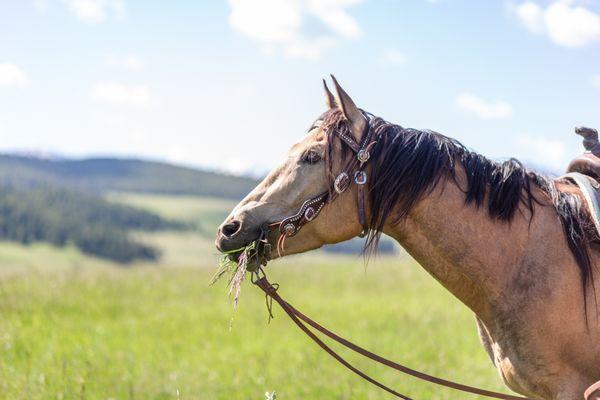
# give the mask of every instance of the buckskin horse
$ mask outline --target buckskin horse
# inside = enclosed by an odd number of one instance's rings
[[[455,140],[432,131],[403,128],[359,109],[333,77],[335,95],[325,86],[326,112],[317,119],[302,139],[292,146],[284,162],[269,173],[265,179],[237,205],[218,230],[216,245],[221,252],[230,252],[256,240],[267,229],[265,251],[257,256],[261,262],[366,235],[366,247],[376,246],[382,232],[393,238],[432,276],[475,313],[477,327],[482,344],[506,385],[513,390],[532,399],[563,400],[582,399],[584,391],[600,378],[600,324],[597,300],[600,291],[594,283],[598,278],[599,243],[591,212],[579,187],[567,178],[549,178],[525,168],[516,160],[497,162],[471,151]],[[600,391],[587,391],[587,399],[600,399]]]

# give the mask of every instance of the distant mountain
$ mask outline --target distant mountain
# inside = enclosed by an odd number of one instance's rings
[[[135,159],[101,158],[80,159],[44,158],[10,154],[0,154],[0,185],[21,188],[31,188],[46,184],[97,192],[122,191],[182,195],[200,195],[239,199],[248,193],[257,183],[255,179],[183,167],[160,162]]]

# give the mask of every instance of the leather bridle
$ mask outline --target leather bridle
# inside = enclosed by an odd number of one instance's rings
[[[268,232],[278,230],[280,234],[280,240],[296,235],[302,227],[316,218],[327,203],[332,201],[334,197],[341,194],[347,190],[351,183],[351,176],[357,187],[357,200],[358,220],[362,227],[359,237],[363,237],[368,233],[369,227],[366,220],[366,194],[365,187],[367,183],[367,174],[365,170],[367,164],[371,157],[371,152],[377,141],[373,136],[368,116],[364,113],[365,126],[360,143],[344,132],[339,130],[334,130],[333,133],[354,152],[355,156],[342,172],[337,175],[333,185],[333,190],[328,190],[303,202],[298,211],[294,214],[279,221],[268,224]]]

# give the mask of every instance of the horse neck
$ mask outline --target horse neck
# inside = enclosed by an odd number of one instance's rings
[[[387,226],[383,231],[398,241],[409,254],[438,281],[479,316],[483,317],[488,313],[493,300],[499,295],[509,276],[512,268],[522,256],[527,238],[529,212],[516,213],[514,220],[508,223],[491,219],[488,215],[486,205],[480,208],[470,205],[465,205],[465,195],[458,185],[464,187],[466,179],[463,171],[457,171],[457,183],[450,179],[443,179],[433,191],[418,202],[405,219],[399,224]]]

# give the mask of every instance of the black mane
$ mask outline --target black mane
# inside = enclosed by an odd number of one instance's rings
[[[393,222],[398,222],[407,215],[418,201],[432,191],[442,178],[450,178],[456,181],[456,165],[461,164],[466,174],[468,184],[465,193],[465,204],[479,208],[485,207],[490,218],[509,223],[523,204],[530,213],[530,219],[534,214],[536,205],[544,204],[533,193],[534,188],[538,188],[546,199],[544,203],[553,205],[561,223],[570,249],[580,269],[584,295],[589,281],[593,284],[592,265],[588,244],[595,239],[595,233],[590,228],[589,216],[583,208],[579,196],[557,190],[555,183],[552,179],[527,169],[516,158],[498,163],[468,149],[458,141],[435,132],[426,130],[406,129],[371,115],[369,122],[373,134],[377,137],[377,143],[372,152],[368,194],[370,206],[369,232],[364,250],[371,251],[376,247],[385,224],[391,217]],[[332,154],[333,133],[349,129],[340,111],[332,110],[323,115],[323,127],[329,133],[328,169],[333,177],[331,154]],[[352,153],[344,151],[343,157],[352,162]]]

